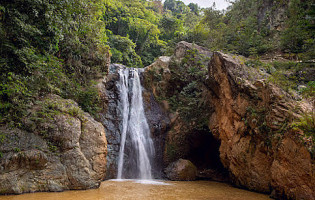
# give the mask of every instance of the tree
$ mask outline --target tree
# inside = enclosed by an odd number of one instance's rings
[[[12,121],[18,122],[25,112],[28,104],[35,99],[48,93],[55,93],[67,98],[72,98],[77,100],[75,95],[84,87],[88,86],[91,79],[100,75],[105,66],[105,61],[108,56],[108,51],[105,44],[106,38],[103,33],[104,29],[103,23],[99,19],[103,3],[103,0],[95,0],[91,2],[87,0],[77,0],[69,1],[57,0],[53,1],[47,0],[38,1],[28,0],[3,0],[0,4],[0,78],[0,123]]]
[[[197,15],[199,15],[199,9],[198,4],[194,3],[190,3],[188,6],[192,12],[193,12]]]

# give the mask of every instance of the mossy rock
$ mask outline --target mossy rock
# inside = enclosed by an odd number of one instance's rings
[[[197,169],[195,165],[190,161],[188,160],[180,159],[170,164],[165,170],[166,175],[170,180],[177,181],[191,181],[196,180]]]

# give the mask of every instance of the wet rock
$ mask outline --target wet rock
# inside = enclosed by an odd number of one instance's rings
[[[108,103],[100,114],[100,120],[106,129],[106,135],[108,143],[107,166],[107,177],[108,179],[117,177],[117,170],[122,128],[122,112],[123,105],[121,105],[120,96],[120,89],[118,83],[120,78],[118,70],[127,67],[117,64],[112,64],[109,69],[109,74],[105,79],[98,84],[98,89],[101,96],[104,96],[104,101]],[[143,97],[145,113],[153,140],[156,152],[155,158],[151,158],[153,163],[152,175],[156,178],[161,178],[162,176],[163,162],[161,162],[163,154],[165,132],[168,130],[169,119],[167,113],[163,109],[156,101],[151,91],[143,89]],[[140,77],[142,85],[145,80],[145,75],[141,71]],[[168,57],[163,57],[161,62],[168,62]],[[128,150],[129,144],[127,140],[126,147],[126,153]]]
[[[117,64],[111,64],[109,68],[109,73],[104,80],[100,81],[97,87],[100,95],[104,104],[102,111],[99,114],[99,121],[104,125],[106,132],[106,136],[108,144],[107,145],[108,150],[106,167],[107,169],[106,175],[106,179],[112,179],[117,177],[117,171],[119,152],[121,136],[120,134],[122,130],[122,112],[120,102],[119,89],[117,86],[117,81],[119,81],[119,77],[118,70],[125,67],[125,66]]]
[[[189,160],[179,159],[179,160],[172,163],[165,169],[165,172],[168,179],[175,181],[189,181],[196,180],[197,170],[196,166],[191,162]]]

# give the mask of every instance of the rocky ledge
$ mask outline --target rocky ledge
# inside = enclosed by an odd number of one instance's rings
[[[105,179],[107,146],[104,128],[100,123],[95,121],[89,114],[82,111],[74,101],[63,99],[55,95],[50,95],[39,102],[29,111],[29,115],[24,120],[24,130],[12,129],[3,126],[0,130],[0,150],[1,154],[0,163],[0,194],[19,194],[28,192],[47,191],[60,191],[72,189],[84,189],[95,188],[99,186],[101,181]]]

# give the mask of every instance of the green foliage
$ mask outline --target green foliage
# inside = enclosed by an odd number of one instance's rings
[[[269,51],[281,49],[295,59],[312,60],[315,52],[314,39],[314,5],[311,0],[296,0],[288,1],[236,0],[227,12],[223,12],[210,8],[201,10],[197,5],[192,3],[187,6],[180,0],[166,0],[163,5],[158,1],[136,0],[78,0],[66,1],[2,0],[0,6],[0,125],[11,122],[16,126],[21,126],[20,120],[25,115],[26,111],[38,98],[51,93],[77,101],[83,110],[95,115],[98,111],[99,97],[92,80],[98,79],[106,73],[106,64],[111,50],[112,61],[134,67],[143,67],[152,63],[155,58],[163,54],[172,54],[176,43],[182,40],[199,44],[208,47],[212,50],[223,50],[257,58]],[[191,51],[180,65],[182,71],[173,72],[178,75],[174,81],[180,82],[178,94],[173,94],[170,100],[183,116],[194,115],[188,107],[202,108],[203,103],[196,100],[201,96],[201,81],[205,74],[203,58],[196,56],[196,52]],[[262,66],[271,76],[268,81],[283,85],[287,91],[297,89],[294,85],[296,81],[303,82],[297,77],[290,77],[284,70],[298,69],[302,65],[288,62],[261,63],[245,62],[249,66]],[[276,13],[279,8],[287,8],[283,30],[277,31],[270,28],[271,17]],[[313,86],[310,82],[307,87],[299,91],[307,96],[313,95]],[[269,6],[266,13],[261,14],[265,4]]]
[[[111,45],[111,51],[112,55],[111,60],[114,63],[119,63],[124,64],[130,67],[143,67],[142,61],[140,57],[136,52],[135,50],[136,46],[137,45],[131,41],[128,37],[124,37],[117,35],[113,35],[109,37],[109,41]]]
[[[309,81],[304,77],[308,75],[307,73],[307,69],[311,69],[313,65],[308,63],[299,62],[285,61],[281,61],[263,62],[257,59],[249,59],[245,61],[245,65],[249,67],[253,67],[264,71],[268,74],[266,78],[268,82],[275,84],[290,94],[295,95],[298,93],[304,97],[310,99],[314,98],[315,94],[314,93],[314,87],[315,89],[314,81]]]
[[[164,40],[168,41],[174,39],[174,37],[178,37],[181,32],[183,32],[183,21],[179,19],[178,19],[169,12],[165,14],[164,14],[160,22],[160,28],[162,29],[163,33],[161,37]]]
[[[21,150],[17,147],[15,147],[14,150],[16,153],[20,152]]]
[[[315,100],[315,81],[309,81],[306,86],[306,87],[301,89],[301,91],[300,91],[305,98],[309,98]]]
[[[302,130],[302,132],[300,132],[300,137],[301,139],[308,148],[308,149],[314,156],[315,150],[315,111],[313,110],[312,112],[306,113],[303,114],[302,117],[293,122],[291,126],[293,129],[297,131]]]
[[[0,133],[0,144],[3,143],[6,138],[6,135],[2,133]]]
[[[53,99],[49,99],[49,98],[39,103],[41,107],[41,108],[39,112],[33,113],[40,117],[48,119],[53,120],[54,116],[64,113],[66,113],[70,115],[70,116],[77,117],[81,118],[83,115],[83,113],[81,109],[71,102],[67,100]]]
[[[175,14],[182,14],[189,11],[189,7],[185,6],[185,5],[182,1],[176,0],[166,0],[164,3],[164,9],[172,11]]]
[[[177,158],[178,160],[179,149],[176,144],[168,143],[166,146],[166,159],[170,162],[172,162],[176,160]]]
[[[272,64],[273,65],[275,69],[280,70],[286,70],[293,69],[297,67],[298,63],[289,61],[285,62],[277,61],[273,61]]]
[[[6,74],[2,74],[3,81],[0,84],[0,94],[1,98],[0,105],[0,109],[1,113],[0,118],[0,123],[5,121],[8,120],[18,120],[20,116],[24,113],[25,105],[25,100],[24,98],[29,96],[30,94],[26,86],[26,82],[19,76],[12,73],[13,72],[9,72]]]
[[[271,76],[268,77],[267,81],[279,86],[287,92],[291,93],[297,89],[296,85],[295,80],[290,79],[283,73],[285,72],[279,71],[274,71]]]
[[[58,151],[58,147],[51,142],[52,141],[47,141],[48,149],[50,152],[55,153]]]
[[[79,105],[84,111],[89,113],[93,115],[97,114],[100,110],[99,106],[97,106],[101,104],[99,94],[98,92],[95,86],[95,85],[92,84],[92,85],[83,89],[79,91],[76,97],[74,97],[78,103]],[[74,113],[78,113],[77,111]]]
[[[169,0],[164,2],[164,13],[161,12],[161,2],[140,0],[133,1],[113,0],[111,1],[106,1],[105,5],[104,20],[106,24],[106,29],[108,29],[109,42],[108,43],[111,48],[111,51],[113,55],[113,62],[116,62],[124,64],[128,66],[135,66],[140,67],[150,65],[156,57],[160,56],[165,52],[169,53],[177,42],[184,39],[185,33],[199,23],[200,18],[199,13],[200,9],[194,4],[190,5],[191,8],[187,6],[181,1]],[[117,39],[126,44],[129,43],[127,46],[131,48],[121,50],[117,43]]]
[[[315,15],[314,10],[314,3],[310,0],[303,1],[299,0],[286,1],[260,0],[236,0],[226,12],[219,11],[212,7],[204,10],[203,18],[198,25],[194,27],[189,31],[185,35],[186,40],[205,46],[213,50],[222,50],[247,56],[252,56],[256,57],[270,51],[281,50],[285,52],[298,54],[298,59],[308,60],[314,58],[315,43],[314,24]],[[279,22],[278,11],[284,9],[288,10]]]
[[[159,20],[161,16],[159,6],[154,2],[137,0],[133,1],[111,0],[113,1],[106,1],[105,4],[104,19],[108,32],[109,39],[108,43],[112,50],[111,51],[113,55],[113,62],[116,62],[124,64],[128,66],[141,67],[151,64],[156,57],[162,55],[162,49],[166,44],[158,38],[161,33],[159,27],[158,29]]]
[[[197,15],[199,15],[199,8],[198,4],[194,3],[190,3],[188,6],[192,12],[193,12]]]
[[[105,62],[109,55],[106,43],[106,37],[103,23],[100,19],[102,12],[103,0],[88,1],[84,0],[64,1],[60,0],[52,1],[45,0],[41,1],[25,0],[21,0],[9,1],[5,0],[0,2],[0,78],[0,123],[14,122],[17,126],[28,108],[28,105],[40,96],[50,93],[54,93],[67,98],[75,98],[73,94],[80,94],[82,89],[88,87],[90,80],[101,76],[105,69]],[[81,107],[87,108],[85,104]]]
[[[141,67],[151,64],[156,57],[162,55],[166,48],[166,42],[160,39],[173,36],[182,31],[183,21],[185,13],[194,16],[187,5],[186,7],[183,2],[178,2],[173,14],[183,19],[175,20],[177,24],[169,34],[168,29],[161,27],[161,3],[142,0],[133,1],[111,0],[81,0],[65,1],[61,0],[51,1],[46,0],[40,1],[25,0],[5,1],[0,2],[0,78],[0,124],[11,122],[16,125],[20,124],[21,119],[30,105],[41,96],[51,93],[57,94],[65,98],[73,99],[79,103],[83,110],[95,114],[98,110],[99,97],[90,80],[101,78],[106,71],[106,66],[110,46],[113,57],[112,61],[136,67]],[[171,13],[168,17],[173,18]],[[197,12],[196,8],[192,8]]]
[[[281,46],[282,50],[290,52],[297,53],[307,52],[310,56],[306,56],[306,58],[310,59],[314,58],[315,39],[314,26],[314,21],[315,15],[314,10],[315,6],[313,1],[309,0],[304,1],[298,0],[292,0],[289,4],[287,12],[288,19],[286,23],[287,28],[282,32],[281,37]]]
[[[206,76],[206,69],[204,63],[208,62],[204,55],[199,53],[197,49],[187,51],[185,56],[179,64],[174,67],[170,67],[173,73],[172,77],[174,84],[178,86],[175,90],[173,94],[168,100],[170,104],[173,111],[179,112],[180,116],[183,120],[189,124],[193,124],[196,130],[203,129],[207,122],[208,118],[207,114],[204,114],[207,106],[203,99],[202,93],[203,89],[203,81]],[[174,62],[173,65],[177,65]]]
[[[246,56],[262,54],[271,49],[271,45],[268,41],[266,33],[260,31],[259,23],[255,14],[251,11],[248,12],[247,8],[252,8],[252,10],[258,9],[256,4],[252,1],[245,5],[243,5],[243,1],[236,1],[233,5],[232,9],[228,11],[225,15],[221,12],[212,8],[206,9],[204,18],[203,18],[197,28],[202,28],[206,30],[208,36],[206,40],[201,42],[201,44],[210,48],[214,50],[225,50],[229,51]],[[195,41],[199,43],[201,41]],[[251,15],[247,14],[251,13]]]

